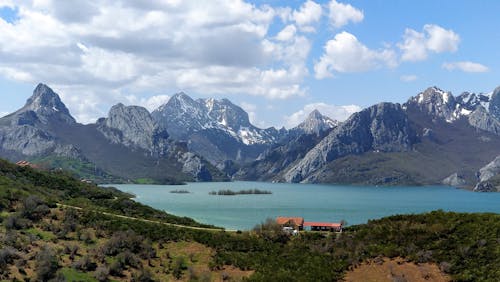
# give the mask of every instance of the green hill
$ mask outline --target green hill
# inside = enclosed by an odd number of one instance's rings
[[[174,216],[137,203],[130,199],[131,195],[116,190],[83,183],[62,172],[42,172],[0,161],[0,280],[16,281],[166,281],[178,279],[185,281],[237,281],[245,279],[252,281],[335,281],[343,278],[346,272],[366,261],[377,258],[402,258],[406,261],[438,265],[442,272],[448,274],[456,281],[495,281],[500,275],[500,214],[467,214],[438,211],[416,215],[398,215],[350,227],[340,234],[304,233],[290,238],[271,220],[248,232],[228,232],[196,222],[192,219]]]

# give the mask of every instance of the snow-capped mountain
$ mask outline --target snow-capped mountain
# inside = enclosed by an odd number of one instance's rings
[[[233,177],[237,179],[275,180],[277,175],[293,163],[299,161],[314,147],[332,130],[338,126],[339,122],[331,119],[321,114],[318,110],[313,110],[304,121],[297,126],[289,130],[287,136],[277,144],[260,155],[257,160],[240,168],[240,169]]]
[[[280,139],[284,132],[273,128],[261,129],[254,126],[250,123],[248,115],[244,110],[226,99],[218,100],[212,98],[195,100],[184,93],[178,93],[151,114],[158,124],[165,127],[173,139],[187,141],[190,148],[201,154],[214,163],[218,163],[228,160],[244,161],[254,159],[267,147]]]
[[[323,132],[327,131],[339,125],[339,122],[321,114],[316,108],[308,116],[304,121],[291,130],[297,130],[303,133],[308,134],[314,134],[319,135]]]
[[[464,118],[465,118],[471,126],[500,135],[500,87],[489,93],[485,94],[478,94],[465,92],[455,98],[450,92],[446,92],[436,87],[431,87],[411,98],[404,106],[405,108],[416,109],[429,116],[435,121],[443,120],[450,124]]]
[[[111,108],[108,118],[100,118],[97,124],[82,125],[76,122],[58,95],[47,85],[39,84],[22,109],[0,119],[0,156],[15,161],[23,159],[37,163],[43,161],[44,167],[63,166],[82,176],[99,178],[108,175],[118,176],[124,179],[149,178],[165,182],[185,180],[195,180],[204,181],[223,178],[216,168],[199,156],[189,151],[184,144],[168,139],[168,133],[156,124],[147,110],[141,107],[118,104]]]

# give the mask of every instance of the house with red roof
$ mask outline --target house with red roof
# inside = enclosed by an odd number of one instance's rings
[[[292,227],[296,230],[303,230],[304,222],[304,218],[300,217],[284,217],[280,216],[276,218],[276,220],[277,224],[288,227]]]

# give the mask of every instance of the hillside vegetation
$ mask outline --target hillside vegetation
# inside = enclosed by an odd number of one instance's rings
[[[246,232],[228,232],[198,223],[191,219],[171,215],[134,202],[128,194],[115,190],[82,183],[61,172],[53,173],[41,172],[0,161],[0,278],[9,281],[166,281],[179,279],[185,281],[237,281],[245,279],[252,281],[335,281],[343,278],[346,272],[372,259],[381,258],[399,258],[416,263],[431,263],[457,281],[495,281],[500,275],[500,214],[467,214],[438,211],[416,215],[398,215],[347,228],[342,234],[303,233],[295,237],[289,237],[271,220],[256,226],[255,230]]]

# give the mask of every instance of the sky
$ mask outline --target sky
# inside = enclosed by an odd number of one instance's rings
[[[141,105],[151,111],[167,101],[174,94],[182,91],[194,98],[227,98],[247,111],[252,122],[259,127],[294,127],[315,109],[330,117],[341,121],[360,109],[381,102],[401,103],[432,85],[457,95],[465,91],[480,93],[489,92],[500,85],[500,1],[421,0],[317,1],[254,1],[112,0],[72,0],[0,0],[0,116],[22,107],[38,83],[43,82],[55,90],[77,120],[82,123],[91,123],[106,115],[112,105],[121,102],[127,105]]]

